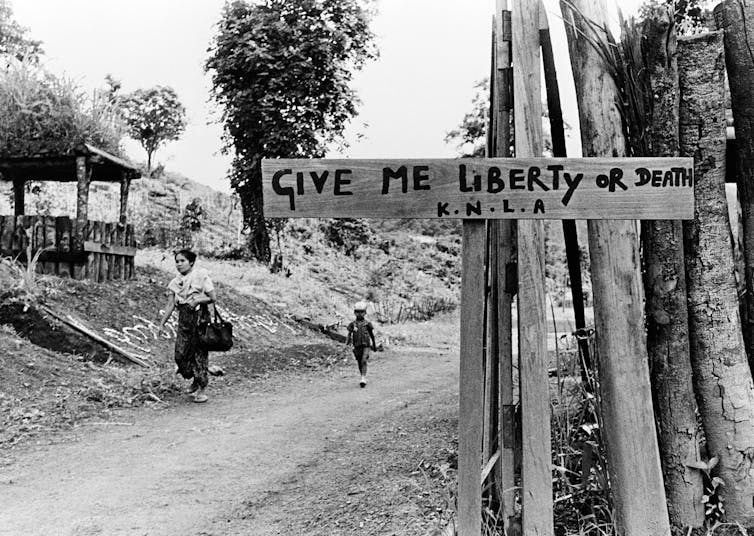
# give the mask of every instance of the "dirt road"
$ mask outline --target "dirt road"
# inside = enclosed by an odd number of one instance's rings
[[[184,403],[159,412],[137,411],[125,414],[123,422],[78,427],[73,441],[31,448],[16,454],[16,462],[0,470],[0,535],[182,535],[352,534],[357,527],[360,534],[420,534],[424,528],[419,521],[438,500],[434,491],[420,490],[410,474],[419,479],[443,446],[451,442],[457,403],[458,376],[457,349],[442,341],[429,349],[400,348],[377,355],[371,365],[369,386],[359,390],[355,367],[333,372],[280,376],[245,391],[228,392],[213,398],[207,405]],[[450,464],[437,460],[443,474]]]

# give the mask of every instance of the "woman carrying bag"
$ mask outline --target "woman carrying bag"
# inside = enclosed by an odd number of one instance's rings
[[[203,310],[208,304],[216,302],[216,297],[213,284],[206,270],[194,267],[197,255],[189,249],[182,249],[175,253],[176,270],[180,273],[167,285],[170,292],[163,316],[159,325],[161,331],[175,309],[178,309],[178,325],[176,330],[175,353],[175,361],[178,367],[177,372],[186,379],[194,379],[189,391],[195,403],[202,403],[208,400],[205,390],[208,384],[208,351],[200,346],[198,324]]]

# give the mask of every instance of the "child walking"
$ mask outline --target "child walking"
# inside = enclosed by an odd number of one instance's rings
[[[376,346],[373,328],[372,324],[365,319],[366,311],[366,303],[362,302],[357,302],[354,307],[355,320],[348,325],[348,334],[346,344],[353,345],[353,352],[358,364],[360,375],[361,373],[360,386],[363,389],[367,383],[367,365],[370,354],[370,349],[376,352]]]

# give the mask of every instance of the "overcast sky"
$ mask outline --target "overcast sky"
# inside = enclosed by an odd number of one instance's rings
[[[29,28],[32,37],[43,41],[46,67],[75,79],[84,88],[102,87],[107,73],[122,81],[124,91],[156,85],[173,86],[188,110],[189,125],[182,139],[159,150],[155,160],[188,177],[221,190],[230,189],[225,175],[230,159],[220,153],[222,131],[215,108],[209,101],[209,80],[202,68],[224,0],[13,0],[13,6],[17,22]],[[446,133],[458,125],[471,103],[474,83],[489,75],[491,18],[495,0],[377,0],[379,12],[372,26],[381,55],[379,60],[367,65],[354,82],[362,101],[359,114],[348,131],[350,146],[343,155],[356,158],[403,157],[439,158],[456,156],[456,148],[443,142]],[[570,69],[556,0],[545,0],[554,38],[563,102],[574,102]],[[126,146],[132,160],[145,160],[140,147],[132,142]],[[566,121],[577,126],[574,106],[565,104]],[[576,157],[578,133],[569,145],[569,154]],[[637,3],[621,1],[622,6]]]

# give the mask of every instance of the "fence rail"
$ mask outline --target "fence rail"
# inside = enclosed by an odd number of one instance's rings
[[[41,250],[36,269],[38,273],[58,275],[78,279],[88,279],[93,281],[120,280],[133,278],[136,246],[133,226],[101,221],[88,221],[83,230],[81,243],[77,245],[74,221],[65,215],[57,217],[34,215],[10,216],[0,216],[0,255],[13,257],[27,263],[27,251],[30,245],[32,255]]]

